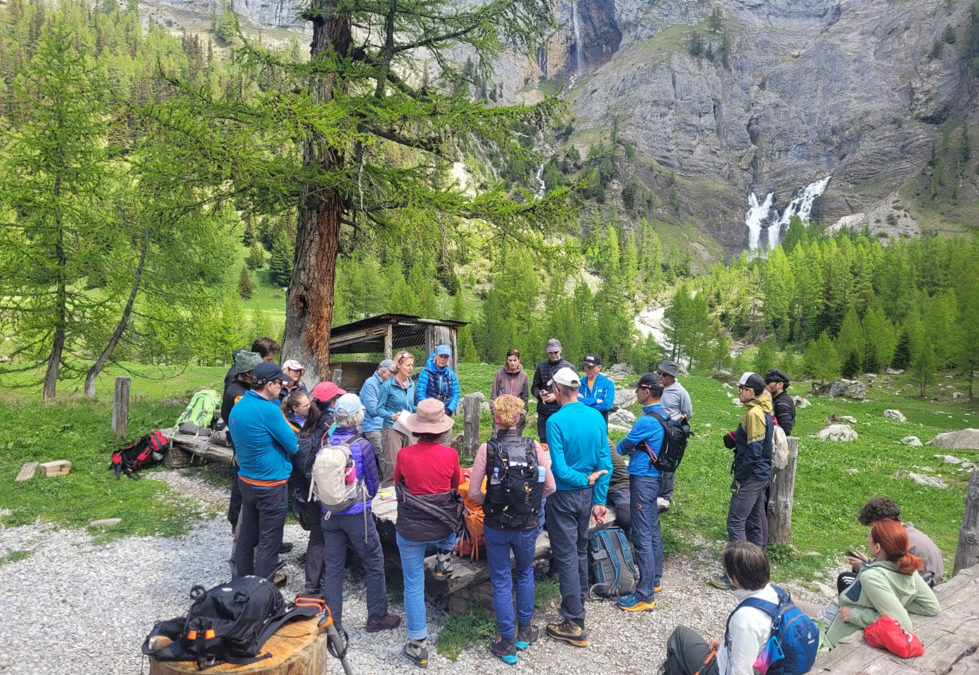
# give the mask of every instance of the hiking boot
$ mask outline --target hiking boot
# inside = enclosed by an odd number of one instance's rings
[[[537,641],[540,636],[540,631],[538,626],[531,624],[519,626],[515,640],[515,645],[518,650],[523,650],[528,649],[529,645]]]
[[[387,613],[383,615],[372,615],[368,618],[365,630],[370,633],[378,632],[384,630],[396,629],[400,624],[401,619],[398,616]]]
[[[722,574],[711,577],[708,581],[708,584],[716,588],[723,590],[735,590],[727,575]]]
[[[668,510],[671,505],[671,501],[667,499],[662,497],[658,497],[657,502],[658,512],[662,513]]]
[[[427,668],[429,655],[423,641],[409,639],[402,651],[402,654],[418,666],[423,668]]]
[[[518,659],[516,646],[513,639],[506,639],[501,636],[497,636],[490,644],[489,650],[493,655],[498,657],[505,663],[511,665],[515,665]]]
[[[571,620],[566,619],[560,623],[555,623],[547,624],[546,628],[546,632],[550,637],[568,642],[573,645],[579,647],[586,647],[588,643],[587,638],[587,633],[584,628]]]
[[[453,573],[453,566],[451,558],[451,551],[438,551],[436,555],[436,562],[433,574],[434,578],[441,581],[447,579]]]
[[[662,591],[662,583],[660,582],[655,582],[654,585],[653,589],[654,593],[658,593]]]
[[[632,594],[621,598],[617,602],[617,607],[623,610],[631,612],[648,611],[655,608],[655,602],[652,600],[645,600],[636,594]]]
[[[294,548],[294,544],[291,542],[282,542],[278,550],[278,554],[286,554],[291,552]]]
[[[280,571],[274,573],[272,581],[275,587],[280,588],[285,586],[288,580],[286,574]]]

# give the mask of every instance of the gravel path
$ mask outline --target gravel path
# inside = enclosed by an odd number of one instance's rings
[[[58,529],[42,524],[0,530],[0,557],[15,551],[31,551],[29,558],[3,564],[0,573],[0,668],[3,674],[80,673],[140,673],[149,670],[139,648],[155,621],[182,615],[189,606],[188,590],[196,583],[210,587],[227,579],[231,541],[228,524],[222,517],[198,522],[191,533],[177,539],[132,537],[97,545],[86,531]],[[683,623],[708,636],[720,636],[734,603],[732,594],[708,587],[703,581],[718,569],[715,561],[706,556],[695,561],[681,556],[666,560],[662,590],[653,613],[626,614],[605,600],[587,603],[590,644],[585,650],[544,638],[524,653],[514,668],[489,656],[483,644],[465,651],[456,662],[434,654],[434,638],[445,616],[429,608],[430,672],[501,672],[526,671],[594,674],[610,668],[619,673],[650,672],[664,658],[666,641],[675,624]],[[356,673],[419,672],[399,655],[405,638],[403,629],[374,634],[363,631],[366,615],[363,582],[351,580],[344,606],[344,621],[351,636],[350,661]],[[209,507],[222,509],[227,502],[227,490],[195,477],[173,472],[155,472],[146,478],[165,480],[177,492],[193,496]],[[295,550],[286,557],[289,582],[282,594],[289,599],[302,589],[303,574],[297,558],[305,549],[306,534],[295,524],[286,526],[285,540],[295,543]],[[792,586],[793,592],[813,601],[819,597]],[[402,605],[393,605],[391,611],[404,617]],[[553,615],[538,616],[541,625]]]

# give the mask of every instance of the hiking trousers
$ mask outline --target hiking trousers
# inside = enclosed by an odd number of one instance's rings
[[[663,672],[667,675],[718,675],[718,668],[716,656],[709,650],[707,642],[695,631],[683,625],[678,625],[667,640],[667,656],[663,666]]]
[[[764,516],[764,495],[769,484],[769,480],[748,480],[739,483],[735,480],[732,484],[732,493],[727,521],[727,529],[730,541],[746,540],[765,548],[762,520]]]
[[[588,589],[588,532],[592,506],[593,488],[589,488],[556,491],[547,498],[545,509],[546,526],[550,540],[554,568],[557,572],[562,597],[561,612],[564,617],[583,627],[585,618],[584,602]]]
[[[381,480],[383,485],[390,486],[394,484],[394,473],[397,455],[400,450],[412,443],[409,437],[392,428],[383,428],[382,433],[382,473]]]
[[[526,530],[511,530],[497,529],[484,525],[487,564],[493,591],[493,605],[499,634],[510,641],[516,636],[513,596],[514,581],[516,586],[516,615],[520,625],[530,625],[534,614],[534,556],[537,537],[537,528]],[[511,549],[514,557],[514,565],[511,571],[510,557]]]
[[[320,518],[320,527],[324,543],[324,579],[321,585],[325,588],[327,604],[337,625],[342,625],[343,597],[343,585],[348,545],[354,549],[364,565],[368,616],[382,616],[388,613],[388,605],[384,567],[384,555],[373,517],[368,510],[365,520],[364,513],[340,515],[335,513],[324,519]]]
[[[631,538],[640,577],[635,593],[643,600],[652,600],[654,596],[654,587],[658,585],[662,576],[664,559],[662,540],[659,528],[657,500],[660,487],[660,477],[630,475],[631,513]]]
[[[236,576],[254,575],[271,579],[278,565],[278,553],[282,540],[288,500],[286,483],[268,487],[255,486],[245,482],[239,476],[238,481],[242,499],[241,513],[238,525],[238,537],[234,553],[235,572]]]

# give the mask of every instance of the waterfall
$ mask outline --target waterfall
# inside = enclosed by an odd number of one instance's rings
[[[748,231],[748,249],[753,250],[761,247],[762,230],[767,230],[764,248],[769,249],[774,248],[781,240],[783,231],[787,229],[789,222],[793,216],[798,216],[804,223],[808,223],[814,200],[823,194],[832,176],[827,176],[809,184],[798,191],[795,196],[781,212],[772,208],[774,193],[768,193],[763,203],[759,205],[757,196],[752,192],[748,197],[749,209],[745,218]]]
[[[577,1],[572,2],[572,22],[574,38],[575,56],[575,75],[580,74],[583,70],[583,51],[580,31],[580,27],[577,10]]]
[[[535,196],[535,199],[539,200],[543,198],[545,194],[546,190],[546,184],[543,178],[543,174],[545,165],[542,161],[536,173],[535,177],[538,183],[538,190]]]

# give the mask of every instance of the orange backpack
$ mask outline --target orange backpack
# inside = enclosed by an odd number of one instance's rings
[[[484,514],[482,505],[469,497],[468,490],[470,483],[469,472],[467,468],[464,472],[465,480],[460,484],[458,490],[462,497],[466,512],[464,519],[465,528],[456,546],[457,554],[461,557],[468,557],[472,560],[479,560],[482,556],[481,549],[485,548],[485,541],[483,527]]]

